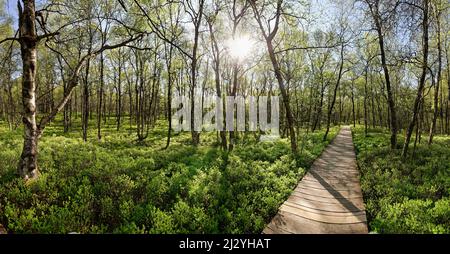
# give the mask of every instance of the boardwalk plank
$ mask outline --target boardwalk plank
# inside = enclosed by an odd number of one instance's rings
[[[348,212],[355,212],[364,211],[365,209],[364,204],[360,202],[353,202],[354,207],[349,209],[349,208],[338,202],[336,203],[327,203],[316,200],[310,200],[303,197],[299,197],[292,195],[291,195],[286,202],[290,202],[299,205],[321,210],[328,211],[333,211],[337,212],[341,211]]]
[[[293,191],[291,195],[280,207],[277,213],[263,231],[266,234],[314,233],[368,233],[366,214],[359,179],[360,176],[356,164],[356,159],[352,141],[351,132],[349,127],[344,127],[330,145],[326,148],[322,154],[313,164],[308,172]]]
[[[320,222],[332,224],[352,224],[356,223],[365,222],[366,218],[365,214],[359,214],[353,213],[347,216],[336,216],[336,214],[322,214],[308,211],[291,206],[290,206],[285,203],[281,206],[279,211],[282,212],[289,213],[293,215]]]

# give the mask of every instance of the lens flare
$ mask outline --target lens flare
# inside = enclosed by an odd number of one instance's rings
[[[239,60],[237,61],[241,61],[247,58],[252,49],[253,45],[253,41],[246,36],[242,36],[242,37],[233,38],[226,41],[226,45],[229,55],[233,58]]]

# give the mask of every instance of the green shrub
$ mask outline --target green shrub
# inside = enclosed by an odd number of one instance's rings
[[[398,151],[392,151],[389,147],[389,134],[380,130],[370,131],[366,137],[362,128],[354,128],[354,141],[357,153],[358,164],[361,171],[361,182],[370,230],[382,233],[450,233],[450,208],[449,204],[450,182],[450,138],[437,137],[433,145],[418,144],[414,152],[413,147],[409,150],[415,155],[403,159]]]

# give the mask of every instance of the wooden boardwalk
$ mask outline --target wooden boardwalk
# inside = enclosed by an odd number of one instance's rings
[[[343,127],[337,136],[325,150],[319,158],[315,160],[311,168],[294,190],[290,197],[282,204],[277,213],[272,220],[262,232],[266,234],[274,234],[293,233],[300,234],[305,233],[309,234],[358,233],[368,233],[367,223],[362,193],[359,181],[359,174],[356,163],[356,158],[352,141],[351,131],[349,127]]]

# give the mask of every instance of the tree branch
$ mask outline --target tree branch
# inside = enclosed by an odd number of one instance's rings
[[[317,46],[313,46],[297,47],[293,47],[280,50],[275,52],[275,54],[283,53],[284,52],[294,50],[304,50],[321,49],[329,49],[334,48],[341,45],[340,44],[340,43],[331,45]]]
[[[15,41],[19,42],[19,39],[15,37],[8,37],[10,38],[6,38],[0,41],[0,44],[4,43],[8,41]]]
[[[48,37],[53,37],[60,34],[58,31],[56,32],[48,33],[41,35],[37,36],[37,40],[38,42],[43,39],[50,38]]]
[[[175,40],[168,39],[163,32],[161,32],[160,28],[159,30],[157,24],[153,21],[147,12],[142,6],[139,2],[138,0],[134,0],[134,2],[138,7],[147,19],[151,27],[153,32],[157,35],[157,37],[166,42],[170,44],[174,47],[178,49],[181,53],[191,59],[193,58],[193,56],[187,52],[178,45],[173,42]]]

